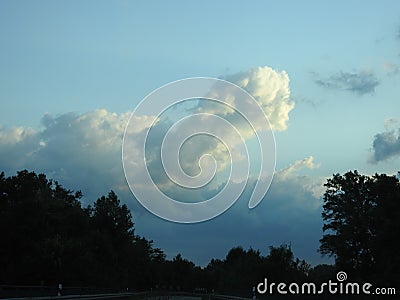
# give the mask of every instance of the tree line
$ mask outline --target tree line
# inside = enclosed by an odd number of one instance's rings
[[[323,281],[335,278],[336,272],[342,269],[358,279],[389,280],[385,283],[398,284],[400,264],[400,257],[393,243],[399,237],[400,193],[399,181],[396,176],[377,175],[370,177],[352,171],[342,175],[337,174],[327,181],[322,217],[324,221],[324,233],[319,251],[323,254],[335,256],[335,264],[311,266],[305,261],[295,257],[290,245],[270,246],[268,255],[262,255],[259,250],[235,247],[228,251],[225,259],[212,259],[206,267],[200,267],[178,254],[172,259],[167,259],[162,249],[154,247],[152,241],[135,234],[132,214],[113,191],[99,198],[91,205],[83,207],[81,201],[82,193],[69,190],[44,175],[24,170],[11,177],[0,174],[0,236],[2,241],[0,249],[0,284],[27,285],[55,285],[61,282],[66,286],[91,286],[138,290],[158,289],[192,291],[199,288],[222,293],[248,294],[251,288],[266,277],[283,282]]]

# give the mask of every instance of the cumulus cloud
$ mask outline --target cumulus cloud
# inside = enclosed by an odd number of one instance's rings
[[[294,108],[295,104],[290,98],[289,77],[285,71],[277,71],[267,66],[263,66],[232,74],[226,75],[223,79],[233,83],[245,90],[254,98],[268,119],[272,130],[279,131],[283,131],[288,128],[289,114]],[[232,124],[239,131],[241,136],[246,142],[254,138],[254,129],[258,131],[269,130],[265,125],[265,118],[263,114],[256,114],[251,106],[244,103],[244,105],[238,101],[247,101],[250,99],[244,99],[229,91],[217,89],[211,91],[209,96],[218,99],[222,95],[227,102],[237,108],[241,107],[240,112],[251,124],[251,126],[236,112],[226,105],[210,101],[201,101],[192,109],[195,112],[207,113],[220,116]],[[222,166],[227,167],[231,158],[227,155],[224,147],[218,147],[212,144],[207,149],[206,144],[200,142],[193,144],[193,148],[201,149],[206,148],[204,153],[211,153]],[[223,128],[215,122],[219,121],[214,118],[208,118],[204,121],[209,124],[210,128],[217,128],[219,136],[224,137],[223,141],[235,146],[234,140],[236,133],[228,128]],[[232,155],[233,163],[237,164],[244,159],[244,155],[240,154],[239,155],[233,146],[230,150]],[[189,165],[196,166],[196,161],[191,161],[189,157]],[[194,122],[192,126],[198,126]]]
[[[57,117],[46,115],[42,118],[42,128],[38,130],[20,127],[8,128],[0,127],[0,164],[4,170],[13,173],[22,169],[28,169],[46,173],[51,177],[58,180],[70,188],[77,189],[84,188],[86,193],[96,197],[100,194],[105,193],[112,187],[121,187],[125,186],[120,158],[122,137],[129,113],[117,114],[102,110],[98,110],[79,115],[72,113],[63,114]]]
[[[15,127],[9,128],[9,129],[2,126],[0,126],[0,140],[4,146],[8,145],[12,145],[30,140],[35,136],[35,130],[31,128],[27,127],[28,128],[20,127]]]
[[[339,90],[346,90],[360,95],[369,94],[373,94],[376,88],[380,83],[376,76],[373,72],[362,71],[358,72],[341,72],[330,75],[328,78],[316,78],[315,83],[323,87],[328,89]]]
[[[188,226],[167,223],[157,218],[148,219],[149,215],[141,215],[137,221],[138,229],[153,239],[172,256],[176,254],[176,248],[191,259],[202,265],[206,265],[212,257],[223,258],[230,247],[240,245],[244,247],[252,247],[266,252],[269,245],[277,246],[283,243],[291,243],[298,256],[313,264],[325,262],[317,252],[322,227],[321,210],[324,178],[315,178],[309,175],[299,174],[303,171],[315,168],[319,166],[309,157],[298,161],[276,173],[272,184],[264,200],[253,210],[248,210],[247,201],[252,188],[246,188],[242,196],[231,209],[214,219],[206,222]],[[212,251],[204,251],[204,247],[212,245]]]
[[[270,131],[265,122],[265,114],[269,119],[272,129],[281,131],[287,129],[289,116],[289,112],[294,108],[294,104],[290,99],[289,78],[286,72],[278,72],[268,67],[261,67],[227,76],[225,79],[238,85],[244,89],[255,98],[264,113],[256,114],[253,107],[245,102],[250,100],[250,97],[240,95],[234,89],[230,90],[231,85],[212,86],[207,97],[218,99],[222,97],[236,108],[240,108],[241,115],[230,107],[219,102],[205,99],[192,99],[166,109],[149,132],[147,139],[146,155],[147,165],[153,180],[162,191],[168,194],[183,195],[178,199],[185,202],[185,198],[198,200],[198,197],[204,197],[210,189],[219,190],[221,186],[230,181],[242,182],[248,177],[246,165],[242,166],[243,172],[235,174],[241,178],[230,178],[228,170],[231,166],[245,163],[248,156],[240,145],[246,144],[249,148],[251,153],[260,153],[258,157],[250,157],[251,160],[267,162],[267,158],[262,156],[261,151],[254,150],[258,145],[254,140],[254,128],[258,131]],[[175,159],[177,155],[175,147],[179,140],[184,142],[179,150],[179,159],[180,167],[175,170],[182,170],[191,176],[197,175],[201,178],[199,163],[201,157],[213,156],[214,160],[208,160],[208,166],[212,166],[215,160],[217,172],[204,192],[199,189],[191,189],[189,198],[189,191],[183,189],[176,183],[187,176],[181,172],[172,172],[178,175],[175,181],[168,177],[164,167],[170,161],[162,162],[161,147],[167,152],[166,156]],[[161,144],[168,131],[172,132],[174,144],[167,147],[165,141]],[[250,170],[250,177],[258,171],[255,167]],[[203,134],[201,132],[214,133],[217,138]],[[226,120],[235,130],[230,126],[225,126],[221,119]],[[129,138],[129,143],[135,143],[135,138]],[[133,168],[135,157],[129,160]],[[132,144],[129,148],[141,150]],[[243,116],[247,117],[253,128],[246,121]],[[195,113],[201,113],[201,116],[193,117]],[[140,179],[135,179],[135,183],[139,184]],[[197,131],[201,134],[193,136]],[[207,160],[201,161],[207,165]],[[269,149],[262,149],[268,152]],[[271,145],[275,142],[271,140]]]
[[[303,170],[310,170],[314,169],[319,168],[320,164],[314,162],[314,156],[309,156],[301,160],[297,160],[288,166],[288,167],[278,171],[275,176],[277,182],[282,183],[286,186],[289,181],[293,185],[297,185],[297,190],[301,185],[301,188],[310,192],[314,196],[308,199],[314,201],[314,206],[319,206],[319,199],[322,195],[324,190],[323,185],[323,178],[316,179],[306,175],[299,175],[299,172]]]
[[[385,132],[380,133],[376,134],[373,141],[372,150],[372,155],[369,160],[370,162],[374,163],[390,159],[391,158],[400,156],[400,127],[397,130],[389,128],[395,124],[393,118],[389,125],[385,124],[387,129]]]
[[[124,181],[116,174],[121,171],[121,162],[120,157],[122,138],[130,113],[116,114],[102,109],[82,114],[67,113],[54,117],[50,115],[42,116],[42,128],[38,130],[23,127],[5,128],[0,128],[0,139],[3,168],[14,171],[24,168],[29,168],[42,171],[52,175],[62,181],[75,187],[90,176],[96,176],[100,173],[108,174],[109,181],[116,182],[123,186]],[[290,99],[289,78],[286,72],[278,72],[268,67],[260,67],[228,76],[224,79],[237,84],[255,97],[269,119],[272,128],[279,131],[287,129],[289,113],[294,107],[294,103]],[[197,173],[199,157],[205,154],[211,154],[217,161],[218,171],[224,171],[229,165],[233,158],[233,164],[244,159],[243,153],[231,151],[232,158],[228,155],[224,144],[215,139],[193,138],[182,147],[181,156],[182,166],[186,172],[193,175]],[[135,126],[129,128],[129,135],[140,136],[150,125],[154,126],[153,137],[148,144],[150,149],[147,153],[149,160],[149,165],[153,166],[153,175],[163,178],[164,173],[156,174],[161,167],[160,157],[155,154],[161,149],[156,145],[162,140],[162,136],[170,126],[168,117],[159,119],[153,124],[149,124],[154,120],[154,116],[136,116]],[[245,122],[236,116],[230,114],[226,107],[224,112],[201,103],[185,113],[190,114],[199,110],[206,113],[214,113],[222,115],[230,122],[242,130],[241,134],[244,139],[251,139],[252,135],[246,135],[252,128]],[[215,126],[210,118],[206,123],[224,138],[223,142],[238,141],[234,134],[219,126]],[[130,149],[133,158],[143,151],[135,143],[136,138],[132,138]],[[189,127],[182,129],[182,134],[193,129]],[[101,186],[110,186],[109,182],[103,182]],[[212,188],[217,188],[221,182],[217,182]],[[255,126],[258,120],[250,120]],[[198,123],[193,123],[191,127],[196,127]]]
[[[38,130],[20,127],[10,128],[0,128],[0,142],[4,168],[13,172],[23,168],[27,168],[44,172],[74,188],[79,188],[81,182],[97,180],[97,187],[91,184],[85,193],[94,194],[98,188],[102,194],[112,186],[126,187],[122,172],[121,153],[122,138],[130,113],[115,114],[101,109],[83,114],[68,113],[57,116],[45,115],[42,119],[42,128]],[[199,158],[206,154],[212,156],[217,164],[217,174],[207,188],[216,191],[229,180],[240,182],[244,178],[229,178],[227,172],[232,164],[238,164],[245,161],[247,154],[237,149],[242,140],[237,138],[237,132],[213,123],[218,119],[204,117],[203,123],[212,128],[223,141],[214,138],[197,136],[186,141],[180,150],[179,157],[182,169],[191,176],[199,174]],[[256,100],[267,116],[273,129],[280,131],[287,129],[289,113],[294,107],[294,103],[290,100],[289,77],[285,71],[278,72],[269,67],[265,66],[226,76],[226,80],[233,82],[249,92]],[[162,138],[180,116],[179,109],[173,108],[162,116],[134,116],[134,126],[129,126],[129,162],[134,170],[138,158],[144,155],[142,147],[137,142],[145,133],[146,129],[152,126],[146,149],[147,164],[153,180],[166,192],[178,194],[187,195],[187,191],[180,189],[168,177],[163,168],[160,154]],[[253,139],[252,127],[226,107],[200,101],[195,105],[180,111],[188,115],[199,111],[223,117],[241,131],[240,135],[245,141]],[[242,105],[243,109],[242,113],[250,115],[250,121],[257,130],[267,130],[264,123],[257,119],[246,105]],[[184,136],[198,128],[198,122],[193,122],[179,128],[179,134]],[[209,192],[195,191],[198,195],[192,195],[193,200]],[[231,94],[233,102],[242,100]],[[176,156],[176,153],[167,153],[167,157]],[[257,172],[255,167],[249,172]],[[231,146],[227,150],[226,145]]]
[[[42,119],[42,128],[38,130],[21,127],[8,128],[0,127],[0,164],[7,175],[11,175],[17,171],[25,168],[44,173],[57,180],[64,186],[71,189],[82,189],[89,202],[106,193],[112,188],[131,209],[135,220],[137,233],[155,240],[156,245],[164,249],[172,256],[179,252],[198,263],[204,265],[213,257],[223,257],[229,248],[238,245],[263,249],[270,245],[278,245],[285,242],[291,242],[299,256],[316,263],[320,262],[319,255],[309,251],[310,247],[317,249],[321,226],[320,211],[321,180],[300,173],[318,166],[311,156],[295,162],[289,166],[277,172],[272,185],[265,198],[256,209],[249,210],[247,206],[251,185],[246,188],[245,192],[232,209],[213,220],[191,226],[166,222],[150,214],[132,197],[124,178],[121,161],[121,146],[124,129],[130,113],[115,114],[102,109],[82,114],[69,113],[58,116],[45,115]],[[152,124],[148,121],[154,119],[147,116],[142,116],[132,134],[140,135]],[[187,197],[184,190],[169,190],[170,193],[180,194],[181,199]],[[212,251],[203,251],[205,245],[212,245]],[[158,121],[154,128],[162,129],[162,121]],[[208,191],[208,195],[213,194],[215,186]],[[194,145],[187,145],[190,153]],[[182,239],[175,238],[182,235]]]
[[[290,99],[289,76],[285,71],[278,72],[267,66],[253,68],[246,71],[226,76],[224,79],[233,83],[234,83],[248,92],[255,98],[264,111],[270,122],[272,129],[276,131],[282,131],[287,129],[290,111],[294,108],[295,104]]]
[[[259,248],[290,241],[306,249],[311,244],[317,248],[320,235],[320,212],[321,180],[302,174],[306,171],[318,167],[312,156],[300,160],[277,172],[271,187],[262,203],[254,211],[247,208],[249,194],[252,187],[251,182],[246,188],[245,192],[232,209],[215,219],[195,226],[187,226],[166,222],[148,213],[133,197],[125,181],[121,159],[121,146],[125,127],[130,116],[130,112],[118,114],[101,109],[81,114],[68,113],[57,116],[45,115],[42,119],[42,127],[37,130],[25,127],[0,128],[0,164],[7,175],[11,175],[17,171],[25,168],[46,174],[68,188],[82,190],[89,201],[114,189],[125,203],[132,209],[138,233],[155,240],[157,244],[172,255],[181,252],[198,263],[204,264],[219,251],[224,256],[229,246],[241,245]],[[289,78],[286,72],[278,72],[268,67],[262,67],[227,76],[225,79],[238,85],[253,95],[265,112],[274,130],[282,131],[287,129],[290,111],[294,108],[294,104],[290,99]],[[147,144],[149,168],[155,181],[163,183],[166,174],[162,173],[159,153],[161,139],[179,114],[175,110],[163,117],[157,118],[153,116],[135,116],[135,126],[130,128],[130,153],[134,158],[143,152],[136,140],[152,125],[151,136]],[[213,153],[221,172],[227,169],[227,148],[215,139],[197,137],[182,145],[182,166],[190,175],[195,175],[198,170],[198,158],[207,153]],[[246,132],[251,129],[241,119],[233,116],[229,110],[210,105],[196,104],[191,109],[183,112],[189,114],[200,110],[223,116]],[[191,194],[189,201],[199,201],[216,193],[221,189],[221,182],[227,178],[222,176],[220,180],[206,190],[198,190]],[[165,191],[183,201],[188,198],[188,191],[165,184]],[[199,252],[203,245],[213,243],[213,252]],[[233,162],[238,163],[244,159],[239,153],[233,153]],[[257,242],[249,238],[257,233],[263,233]],[[221,136],[229,140],[233,139],[227,132],[220,132]],[[176,235],[186,236],[177,242]],[[244,138],[251,140],[251,136],[244,134]],[[230,184],[241,184],[238,179]],[[191,128],[187,127],[182,130],[190,132]],[[207,126],[213,127],[211,120]],[[302,256],[307,259],[306,251]],[[220,131],[224,128],[215,128]]]
[[[387,131],[395,128],[395,127],[400,121],[399,119],[395,118],[389,118],[385,120],[384,123],[385,130],[387,130]]]

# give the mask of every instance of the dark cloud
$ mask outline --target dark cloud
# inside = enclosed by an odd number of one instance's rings
[[[388,131],[381,133],[376,134],[374,138],[372,152],[371,162],[377,162],[389,159],[396,156],[400,156],[400,127],[397,131],[393,130]]]
[[[159,219],[145,212],[136,218],[137,232],[154,240],[159,247],[163,248],[170,257],[176,255],[177,251],[182,253],[186,257],[201,265],[206,265],[213,258],[224,258],[230,248],[239,245],[245,248],[252,247],[260,250],[266,255],[270,245],[278,246],[283,243],[291,243],[296,256],[307,260],[310,264],[326,263],[330,262],[329,258],[322,258],[317,251],[322,234],[321,199],[316,197],[314,190],[310,185],[312,179],[292,173],[287,169],[278,173],[265,198],[256,208],[249,210],[247,206],[250,189],[246,189],[244,193],[228,211],[214,219],[196,224],[176,224]]]
[[[374,93],[376,88],[380,83],[374,73],[368,72],[356,72],[352,73],[348,72],[338,72],[340,73],[333,74],[327,78],[319,78],[315,80],[315,83],[325,88],[329,89],[346,90],[361,95]]]

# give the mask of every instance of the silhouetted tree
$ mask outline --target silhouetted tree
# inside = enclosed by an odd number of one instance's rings
[[[119,288],[134,287],[138,289],[146,289],[151,287],[155,280],[153,273],[159,271],[158,266],[164,264],[165,256],[161,249],[152,247],[152,242],[135,235],[131,212],[126,205],[122,205],[116,194],[112,190],[107,196],[103,196],[96,200],[93,205],[86,208],[81,207],[80,199],[82,195],[81,191],[73,192],[64,188],[56,181],[48,180],[45,175],[24,170],[11,177],[6,178],[4,173],[0,173],[0,236],[2,240],[0,251],[0,284],[56,284],[61,282],[65,285],[88,285]]]
[[[270,253],[266,256],[262,256],[260,251],[252,249],[245,250],[241,247],[235,247],[230,250],[224,260],[212,260],[204,270],[207,280],[207,289],[214,290],[228,294],[232,293],[243,296],[250,297],[252,288],[267,277],[271,280],[288,282],[305,280],[311,266],[303,260],[295,258],[290,246],[285,244],[278,247],[269,246]]]
[[[169,264],[169,272],[170,279],[169,284],[175,289],[179,290],[192,291],[195,287],[196,284],[195,279],[195,271],[196,271],[194,263],[186,259],[182,258],[182,254],[178,253]]]
[[[297,259],[299,258],[294,259],[294,255],[290,245],[283,244],[278,247],[269,246],[270,253],[266,258],[266,270],[268,275],[275,280],[286,281],[298,281],[304,279],[309,271],[310,265],[303,260]]]
[[[394,176],[389,176],[385,174],[375,174],[373,177],[373,184],[371,190],[372,197],[374,198],[374,208],[372,214],[372,225],[371,229],[374,237],[372,241],[371,250],[373,257],[373,271],[375,282],[380,282],[384,284],[390,284],[399,286],[400,270],[400,252],[394,241],[398,240],[400,233],[400,187],[399,178]]]
[[[308,279],[310,282],[319,283],[327,282],[336,278],[336,272],[337,274],[336,266],[332,265],[324,264],[319,264],[309,269],[308,274]]]
[[[199,288],[246,296],[251,296],[251,288],[267,276],[272,279],[290,281],[299,280],[308,274],[309,266],[306,262],[295,259],[290,246],[269,247],[269,255],[263,257],[259,250],[250,249],[245,250],[241,247],[233,247],[223,260],[213,259],[204,270],[178,254],[171,260],[167,260],[163,251],[153,246],[153,241],[136,235],[131,213],[126,205],[122,204],[116,193],[111,190],[107,196],[102,196],[87,207],[83,208],[80,201],[82,193],[66,189],[57,182],[46,178],[45,174],[38,174],[24,170],[9,178],[0,173],[0,237],[2,241],[0,249],[0,284],[37,284],[55,285],[61,282],[65,285],[108,287],[121,290],[128,287],[138,290],[148,290],[152,288],[192,291]],[[381,225],[375,227],[377,232],[384,231],[396,221],[389,219],[380,223],[379,214],[373,219]],[[374,243],[375,251],[383,257],[391,252]],[[383,211],[391,210],[395,199],[388,199],[387,206],[381,206]],[[383,190],[387,181],[382,180]],[[394,259],[386,263],[395,263]]]
[[[327,180],[322,217],[324,221],[323,230],[324,234],[321,240],[320,253],[334,255],[336,262],[337,268],[345,270],[357,278],[371,279],[388,278],[399,278],[400,260],[398,249],[392,243],[400,234],[400,187],[398,178],[394,176],[380,175],[376,174],[372,176],[360,175],[356,170],[343,175],[335,174],[332,178]]]
[[[23,171],[6,179],[3,172],[0,177],[0,235],[3,241],[0,251],[0,281],[4,283],[12,283],[27,284],[54,283],[62,279],[65,268],[78,267],[79,259],[71,258],[71,252],[78,253],[82,248],[82,240],[89,218],[81,208],[79,200],[81,196],[80,192],[73,193],[72,191],[63,188],[58,183],[48,179],[42,174],[37,175],[33,172]],[[79,274],[74,277],[79,279]]]

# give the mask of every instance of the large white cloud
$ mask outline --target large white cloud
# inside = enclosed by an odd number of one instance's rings
[[[202,99],[177,104],[163,111],[147,137],[146,159],[150,172],[158,187],[169,194],[174,193],[185,194],[176,183],[168,178],[164,167],[169,161],[161,161],[161,144],[169,129],[174,133],[173,141],[185,141],[180,149],[179,155],[180,167],[191,176],[197,175],[201,176],[199,164],[200,157],[212,156],[216,164],[216,175],[206,190],[191,190],[192,194],[187,198],[198,199],[199,194],[204,196],[208,189],[218,190],[222,185],[233,181],[240,182],[248,178],[246,163],[247,156],[259,163],[267,160],[265,153],[272,153],[275,146],[272,138],[270,142],[270,149],[256,149],[258,144],[254,142],[255,131],[270,131],[270,127],[266,126],[265,115],[269,119],[272,129],[279,131],[286,130],[288,125],[289,113],[294,107],[294,103],[290,99],[289,78],[286,72],[278,72],[267,66],[252,69],[225,77],[225,79],[238,85],[254,97],[264,113],[255,110],[247,101],[254,101],[249,97],[244,97],[229,85],[216,85],[211,88],[207,97],[223,100],[238,109],[239,113],[223,103]],[[227,173],[232,165],[236,166],[241,164],[239,178],[226,178]],[[135,133],[124,141],[129,144],[127,148],[133,153],[135,148],[139,151],[138,156],[143,156],[135,143]],[[129,169],[133,169],[138,157],[132,156],[124,160]],[[165,155],[173,160],[177,157],[175,150]],[[244,143],[248,146],[249,155],[242,151],[243,147],[239,147]],[[250,170],[250,176],[256,176],[257,168],[253,166]],[[201,113],[201,117],[195,118],[185,118],[197,113]],[[213,167],[213,160],[208,160],[204,166]],[[223,126],[222,118],[234,127]],[[219,138],[213,138],[203,132],[211,132]],[[140,178],[135,178],[135,185],[139,184]],[[193,132],[199,132],[201,135],[192,136]],[[175,124],[185,124],[180,126],[173,127]],[[168,146],[162,149],[168,152]],[[258,157],[252,157],[255,152]],[[135,128],[130,124],[128,128]]]
[[[103,193],[112,188],[126,192],[127,187],[123,174],[121,155],[121,147],[125,127],[130,117],[130,112],[118,114],[101,109],[82,114],[68,113],[54,117],[46,114],[42,119],[42,129],[20,128],[0,128],[0,139],[3,169],[13,172],[26,168],[43,172],[74,189],[82,188],[89,197]],[[214,180],[205,190],[191,191],[191,196],[168,179],[164,171],[159,153],[163,136],[170,125],[170,119],[135,115],[134,126],[129,126],[129,167],[135,169],[135,164],[144,157],[143,149],[138,145],[135,137],[140,135],[151,125],[153,134],[147,145],[146,158],[153,179],[166,193],[180,195],[181,199],[189,198],[193,200],[205,198],[211,191],[216,192],[230,181],[240,182],[248,178],[229,178],[226,173],[230,164],[237,164],[246,159],[244,153],[232,151],[223,144],[235,139],[232,132],[213,124],[213,118],[204,121],[223,138],[222,142],[206,136],[192,139],[185,143],[180,154],[180,162],[184,171],[195,176],[199,171],[199,158],[207,154],[213,155],[217,164],[217,173]],[[294,108],[294,103],[290,101],[289,78],[286,72],[278,72],[269,67],[261,67],[228,76],[226,79],[235,83],[253,95],[269,119],[273,130],[283,130],[287,128],[288,114]],[[219,108],[199,102],[188,114],[199,111],[221,115],[241,129],[241,133],[244,140],[252,138],[251,127],[225,107]],[[197,123],[188,124],[190,125],[180,129],[183,135],[196,129]],[[249,120],[256,128],[259,120]],[[213,167],[210,160],[202,167]],[[166,153],[170,157],[176,156],[176,153]],[[232,98],[234,102],[241,100]],[[245,111],[244,115],[252,113]],[[234,143],[238,142],[237,137]]]
[[[287,129],[290,111],[294,108],[295,104],[290,99],[289,76],[285,71],[278,72],[267,66],[253,68],[246,71],[231,75],[227,75],[225,79],[234,83],[248,92],[254,97],[263,109],[270,122],[272,129],[276,131],[282,131]]]
[[[42,119],[42,128],[38,130],[20,127],[8,128],[0,128],[0,156],[1,165],[7,172],[13,172],[25,168],[45,173],[69,187],[75,189],[82,188],[87,195],[97,196],[101,193],[105,193],[108,189],[125,186],[120,158],[122,137],[129,113],[117,114],[102,110],[97,110],[82,114],[67,113],[56,117],[45,115]],[[145,120],[142,125],[145,126]]]

